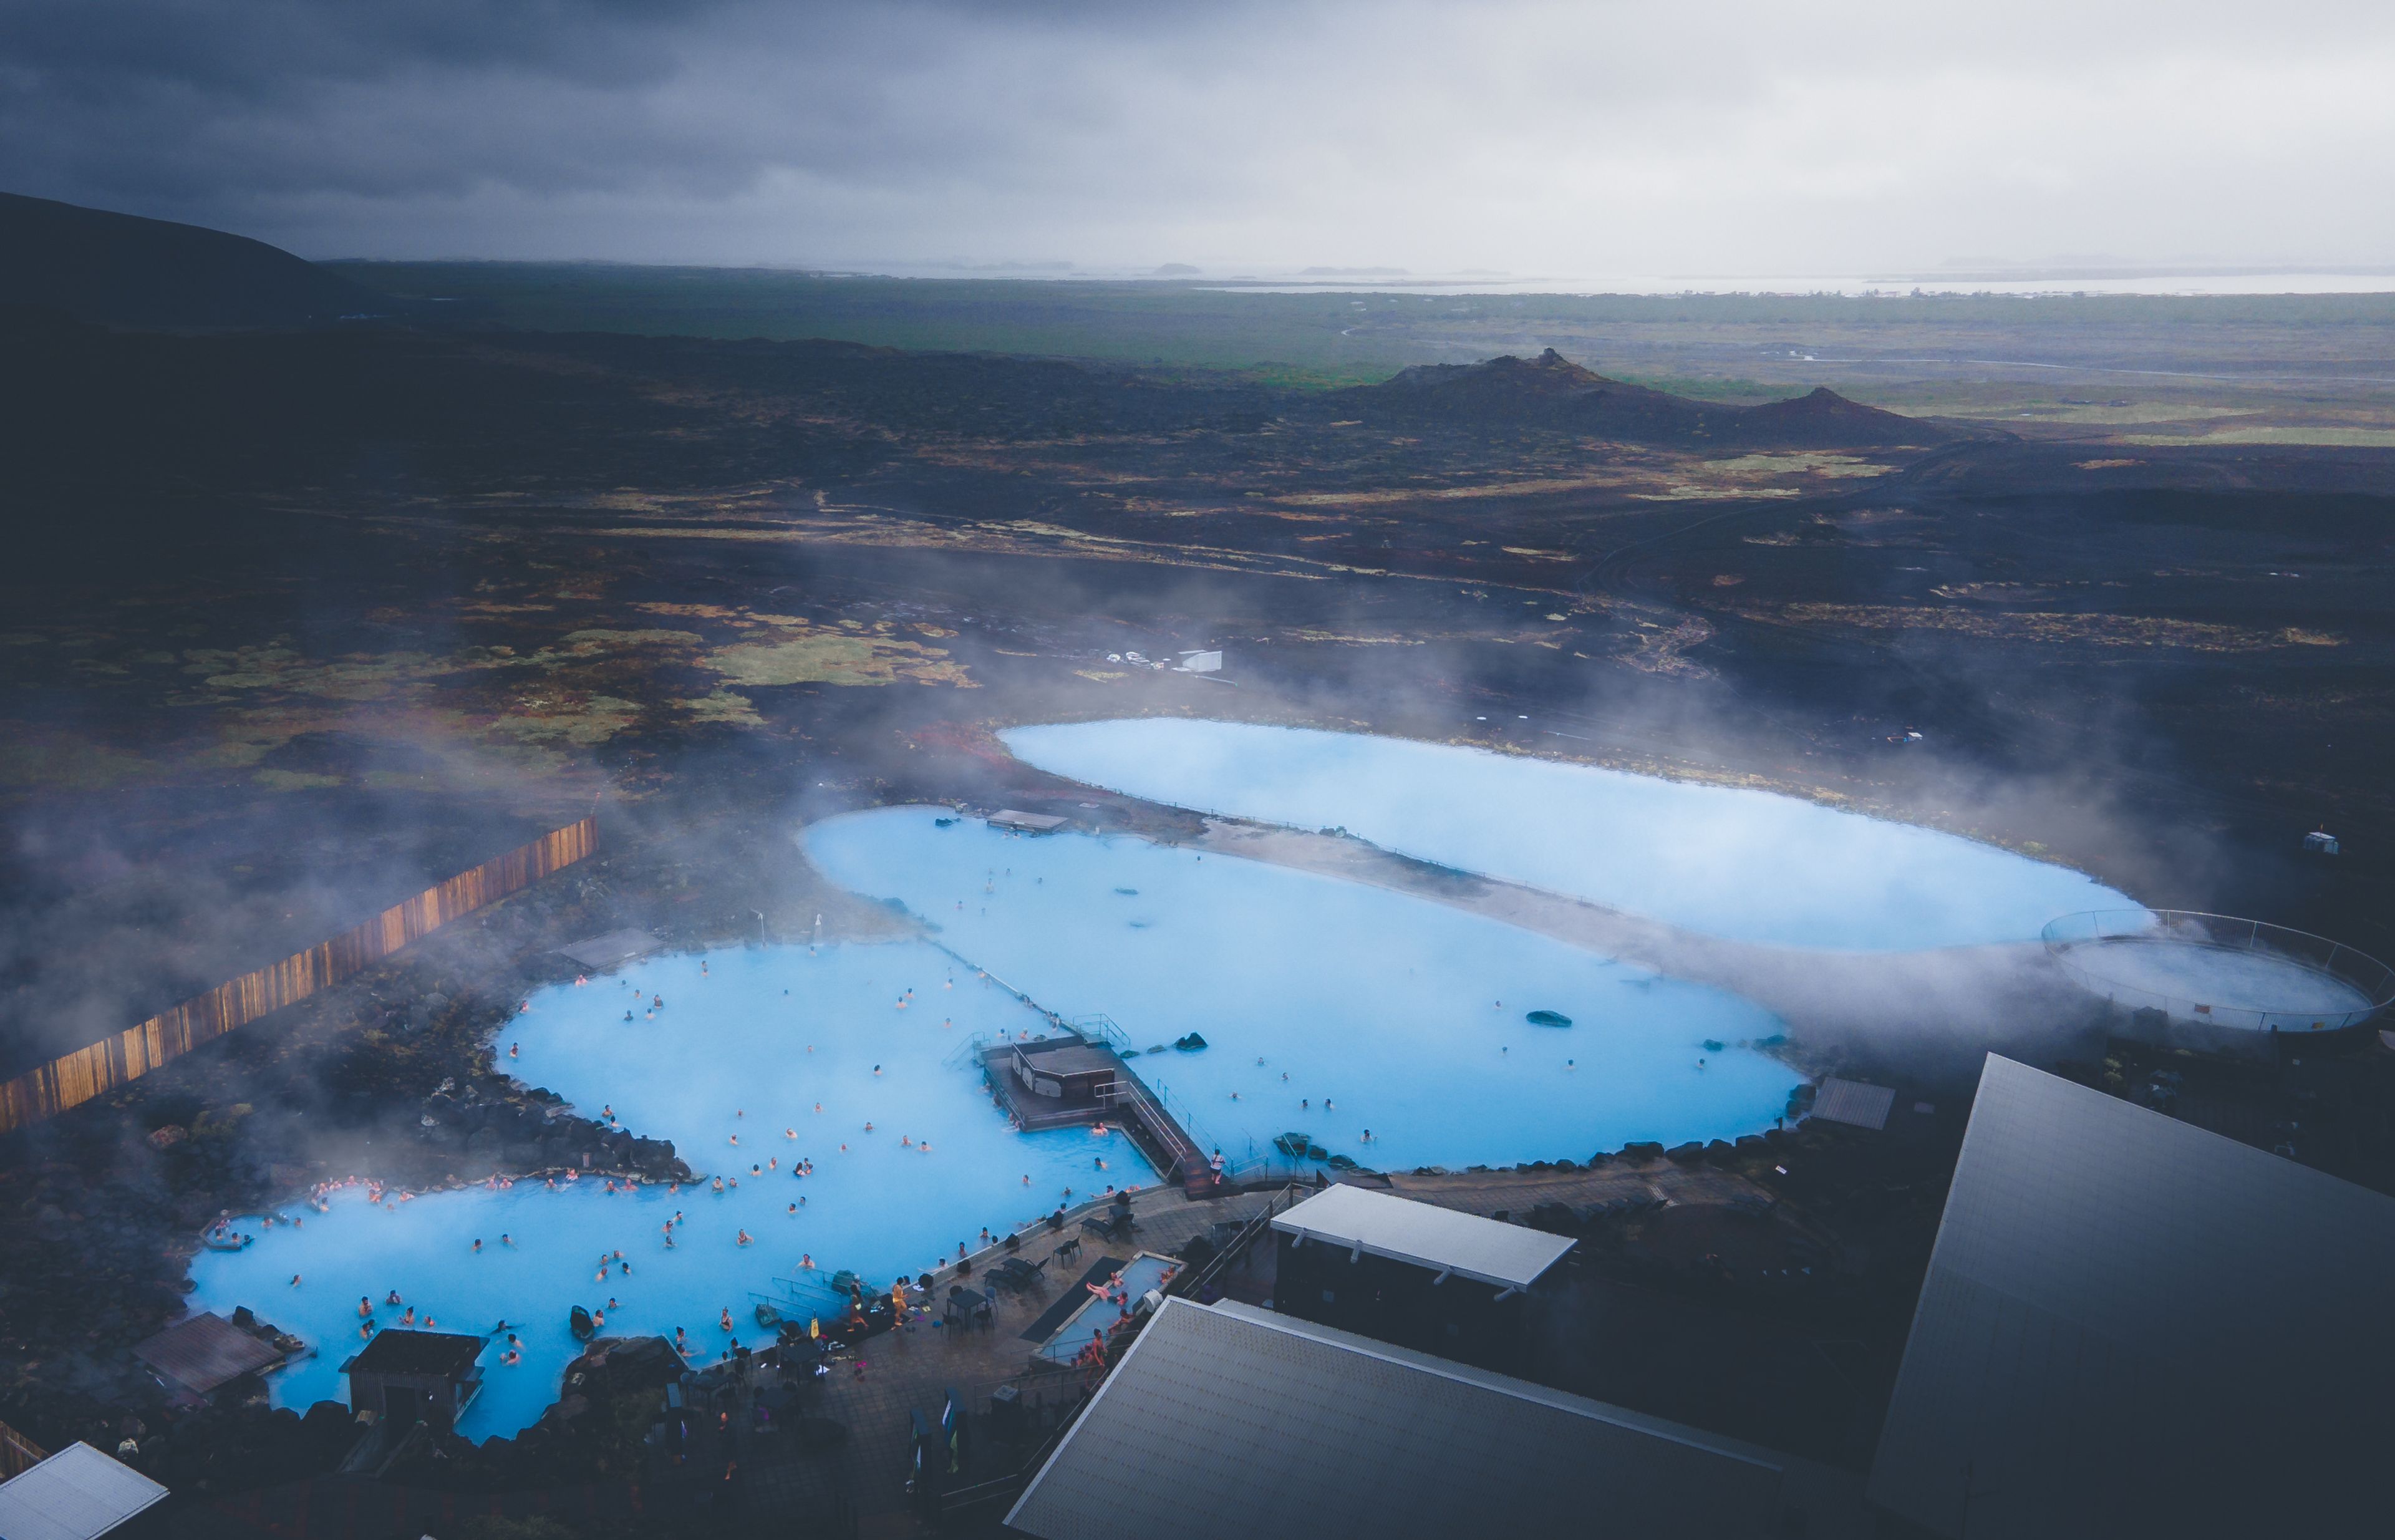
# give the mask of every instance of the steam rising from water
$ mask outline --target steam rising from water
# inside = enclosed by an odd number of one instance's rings
[[[1000,736],[1021,760],[1055,774],[1173,805],[1306,829],[1337,827],[1402,855],[1555,891],[1705,935],[1769,945],[1858,951],[1902,951],[2034,939],[2046,921],[2076,910],[2136,907],[2135,901],[2076,871],[1935,830],[1846,813],[1775,793],[1693,784],[1407,739],[1219,722],[1158,718],[1012,728]]]

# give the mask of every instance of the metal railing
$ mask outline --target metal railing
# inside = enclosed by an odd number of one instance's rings
[[[2119,1004],[2162,1010],[2177,1021],[2256,1031],[2332,1031],[2362,1025],[2395,1002],[2395,970],[2364,953],[2322,936],[2251,919],[2174,909],[2114,909],[2071,914],[2049,922],[2040,935],[2048,955],[2084,987]],[[2180,946],[2263,955],[2329,978],[2357,992],[2366,1003],[2359,1008],[2318,1010],[2232,1005],[2177,996],[2108,976],[2101,960],[2106,947],[2138,944]]]

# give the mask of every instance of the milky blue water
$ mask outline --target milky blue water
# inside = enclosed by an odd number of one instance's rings
[[[1000,735],[1018,758],[1045,771],[1169,804],[1309,830],[1336,827],[1406,856],[1555,891],[1702,934],[1772,946],[1884,952],[2035,939],[2044,923],[2065,913],[2137,905],[2082,873],[1933,830],[1872,818],[1769,792],[1685,783],[1487,750],[1382,737],[1197,720],[1154,718],[1012,728]]]
[[[484,1332],[503,1318],[519,1325],[524,1361],[504,1366],[497,1347],[483,1353],[483,1389],[460,1427],[470,1437],[513,1432],[537,1419],[577,1348],[566,1326],[570,1305],[605,1308],[609,1334],[685,1331],[706,1362],[735,1340],[761,1347],[774,1338],[753,1321],[751,1292],[770,1293],[812,1256],[815,1280],[848,1267],[879,1282],[928,1269],[987,1227],[1001,1232],[1116,1184],[1155,1180],[1128,1141],[1071,1130],[1025,1135],[1011,1131],[983,1093],[978,1069],[948,1066],[970,1034],[1041,1030],[1042,1018],[927,945],[897,945],[740,949],[645,961],[584,987],[562,986],[538,994],[502,1036],[501,1066],[602,1121],[605,1107],[639,1134],[671,1138],[694,1169],[738,1181],[721,1197],[701,1185],[607,1194],[601,1180],[428,1194],[377,1210],[354,1190],[337,1194],[328,1215],[293,1207],[304,1228],[239,1227],[261,1238],[245,1252],[195,1257],[192,1309],[252,1308],[318,1346],[318,1356],[273,1377],[277,1403],[298,1406],[347,1394],[337,1365],[359,1347],[359,1296],[370,1297],[381,1326],[398,1326],[401,1309],[381,1305],[390,1289],[445,1331]],[[600,1253],[622,1250],[632,1272],[596,1277]],[[685,1217],[669,1250],[660,1227],[679,1210]],[[801,1157],[813,1157],[814,1176],[790,1175]],[[728,1306],[737,1331],[717,1324]]]
[[[973,818],[941,823],[942,809],[895,808],[833,817],[806,830],[807,856],[833,882],[905,907],[942,927],[940,940],[1065,1017],[1107,1014],[1142,1050],[1198,1032],[1211,1047],[1133,1059],[1143,1078],[1170,1091],[1202,1135],[1234,1160],[1266,1150],[1280,1133],[1306,1131],[1327,1150],[1386,1170],[1575,1158],[1637,1140],[1713,1139],[1769,1128],[1798,1077],[1778,1060],[1733,1045],[1782,1030],[1770,1013],[1738,995],[1658,975],[1435,902],[1272,865],[1154,844],[1130,836],[1011,836]],[[1564,1030],[1526,1024],[1530,1009],[1556,1010],[1576,1023]]]
[[[806,854],[833,880],[930,919],[959,960],[927,943],[734,949],[634,962],[622,975],[542,990],[500,1035],[501,1067],[637,1134],[671,1138],[693,1167],[738,1184],[606,1192],[601,1179],[436,1193],[375,1206],[351,1189],[298,1229],[242,1225],[261,1239],[245,1253],[199,1255],[193,1309],[251,1308],[318,1346],[318,1356],[275,1376],[276,1401],[296,1407],[346,1393],[337,1365],[357,1348],[361,1295],[384,1327],[401,1324],[390,1291],[445,1330],[479,1333],[513,1321],[524,1361],[483,1353],[484,1387],[461,1427],[470,1436],[514,1432],[538,1417],[577,1348],[565,1325],[571,1304],[606,1309],[609,1334],[687,1332],[701,1359],[771,1337],[753,1323],[751,1294],[848,1267],[883,1283],[1104,1188],[1156,1179],[1120,1135],[1013,1133],[986,1099],[969,1040],[1046,1030],[1046,1019],[978,974],[985,967],[1064,1016],[1110,1015],[1142,1048],[1199,1031],[1212,1046],[1131,1061],[1185,1112],[1194,1134],[1243,1161],[1291,1130],[1368,1166],[1501,1164],[1768,1128],[1798,1077],[1747,1043],[1780,1030],[1760,1006],[1436,904],[1278,867],[1095,835],[1018,838],[926,808],[845,815],[805,830]],[[1573,1017],[1566,1030],[1527,1025],[1534,1008]],[[680,1212],[671,1249],[661,1227]]]

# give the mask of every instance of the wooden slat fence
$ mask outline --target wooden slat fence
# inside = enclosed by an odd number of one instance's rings
[[[69,1054],[0,1085],[0,1134],[22,1128],[79,1105],[260,1016],[335,985],[447,923],[512,894],[594,852],[597,820],[586,817],[435,885],[320,945],[235,978],[106,1040]]]
[[[0,1480],[10,1480],[49,1458],[48,1453],[4,1423],[0,1423]]]

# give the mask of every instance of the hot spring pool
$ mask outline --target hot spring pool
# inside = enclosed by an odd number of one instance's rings
[[[739,1186],[607,1192],[599,1179],[434,1193],[377,1208],[351,1188],[298,1229],[244,1224],[258,1244],[194,1258],[192,1309],[251,1308],[316,1345],[319,1355],[274,1376],[278,1404],[339,1398],[364,1295],[383,1326],[398,1323],[390,1291],[450,1332],[515,1323],[525,1361],[510,1367],[485,1350],[483,1390],[461,1427],[471,1437],[514,1432],[538,1417],[577,1348],[565,1325],[569,1306],[606,1307],[609,1334],[686,1331],[701,1356],[767,1340],[749,1307],[811,1255],[816,1280],[845,1267],[884,1282],[1105,1188],[1156,1180],[1127,1139],[1074,1129],[1020,1135],[990,1107],[968,1049],[972,1037],[1042,1031],[1045,1019],[934,945],[739,948],[637,962],[619,975],[541,991],[499,1037],[505,1068],[641,1135],[671,1138],[693,1167]],[[1238,1160],[1292,1130],[1370,1166],[1498,1163],[1750,1133],[1771,1125],[1799,1077],[1747,1042],[1778,1033],[1777,1020],[1741,998],[1632,968],[1497,923],[1404,896],[1247,861],[1077,834],[1021,839],[928,809],[893,809],[835,817],[806,831],[807,852],[834,879],[933,919],[945,943],[1064,1015],[1109,1014],[1143,1046],[1201,1031],[1210,1049],[1131,1061],[1189,1112],[1192,1129]],[[600,1255],[619,1250],[632,1268],[596,1278]],[[1528,1026],[1528,1010],[1560,1011],[1571,1029]],[[660,1227],[682,1214],[669,1250]]]
[[[1673,1144],[1767,1129],[1799,1077],[1770,1055],[1736,1046],[1780,1033],[1781,1024],[1755,1003],[1719,989],[1659,976],[1503,923],[1415,897],[1273,865],[1078,832],[1021,838],[930,808],[894,808],[832,817],[805,831],[807,855],[833,882],[903,906],[942,928],[940,940],[1065,1017],[1109,1015],[1141,1050],[1200,1033],[1207,1051],[1141,1055],[1132,1067],[1171,1094],[1199,1134],[1235,1161],[1267,1152],[1276,1135],[1307,1131],[1325,1149],[1386,1169],[1575,1158],[1644,1138]],[[1558,1011],[1576,1024],[1562,1030],[1528,1024],[1530,1010]]]
[[[2099,987],[2109,985],[2129,991],[2125,997],[2141,1003],[2150,997],[2187,1017],[2201,1004],[2204,1015],[2269,1016],[2287,1028],[2301,1028],[2305,1016],[2331,1019],[2340,1026],[2346,1017],[2367,1012],[2375,1002],[2353,985],[2298,961],[2269,952],[2195,945],[2168,939],[2118,938],[2074,947],[2069,960]]]
[[[427,1194],[379,1211],[353,1190],[337,1196],[328,1215],[292,1206],[305,1228],[239,1227],[260,1239],[245,1252],[196,1256],[192,1308],[227,1312],[243,1303],[317,1346],[318,1356],[273,1376],[277,1403],[300,1407],[345,1393],[337,1365],[358,1348],[359,1296],[380,1303],[391,1289],[446,1331],[484,1332],[503,1318],[518,1325],[526,1358],[510,1367],[485,1350],[483,1390],[460,1427],[470,1437],[515,1433],[556,1397],[562,1369],[578,1349],[565,1324],[570,1305],[606,1306],[609,1334],[670,1334],[680,1325],[708,1361],[733,1342],[770,1343],[751,1314],[752,1298],[812,1255],[817,1279],[849,1267],[881,1283],[954,1257],[959,1241],[978,1249],[982,1226],[1001,1232],[1116,1183],[1154,1180],[1128,1141],[1072,1130],[1019,1135],[992,1109],[974,1069],[946,1067],[972,1033],[1043,1029],[1043,1019],[929,946],[907,944],[735,949],[645,961],[617,975],[540,992],[500,1039],[501,1064],[531,1084],[548,1086],[602,1122],[607,1105],[636,1134],[671,1138],[695,1170],[738,1178],[737,1189],[646,1188],[609,1195],[599,1179]],[[621,1250],[633,1270],[595,1278],[600,1253]],[[622,1021],[635,989],[667,1007]],[[660,1227],[679,1210],[686,1216],[668,1250]],[[794,1178],[793,1159],[813,1157],[814,1175]],[[397,1325],[399,1308],[377,1308],[382,1326]],[[716,1322],[728,1306],[738,1329],[727,1334]]]
[[[1684,783],[1519,756],[1390,737],[1217,722],[1156,718],[1011,728],[1000,736],[1018,758],[1045,771],[1173,805],[1310,830],[1337,827],[1402,855],[1569,895],[1705,935],[1769,945],[1859,951],[1889,951],[2034,940],[2046,921],[2077,910],[2136,906],[2082,873],[1939,831],[1846,813],[1775,793]]]

